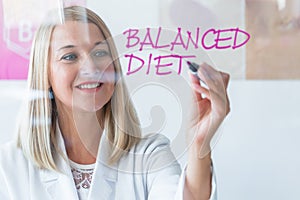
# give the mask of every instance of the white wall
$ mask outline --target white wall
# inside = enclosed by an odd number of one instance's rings
[[[300,100],[300,81],[233,81],[230,86],[229,91],[232,108],[229,118],[225,122],[222,136],[214,151],[215,157],[215,163],[217,174],[220,200],[280,200],[285,199],[292,200],[296,200],[300,198],[300,192],[298,188],[300,181],[300,159],[299,155],[300,149],[300,108],[299,104]]]

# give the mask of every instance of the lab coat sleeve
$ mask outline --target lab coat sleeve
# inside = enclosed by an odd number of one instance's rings
[[[185,182],[186,172],[186,167],[185,167],[181,174],[180,179],[178,184],[178,188],[176,192],[175,200],[182,200],[183,198],[183,191]],[[212,179],[211,192],[211,194],[209,200],[217,200],[217,189],[216,178],[213,166],[213,163],[211,166]]]
[[[179,164],[173,154],[170,148],[169,140],[163,136],[155,139],[148,150],[151,149],[151,153],[147,161],[148,170],[147,177],[147,182],[148,200],[183,200],[183,194],[186,172],[186,166],[182,172]],[[210,200],[217,200],[215,175],[212,166],[211,168],[213,176],[212,181],[212,190]]]
[[[28,174],[28,164],[27,160],[24,156],[22,150],[18,148],[16,143],[14,140],[0,146],[0,200],[11,200],[26,199],[30,199],[29,185],[30,184]]]
[[[9,197],[9,193],[7,185],[7,181],[6,179],[7,177],[5,175],[5,171],[3,165],[4,167],[6,163],[5,162],[3,158],[3,154],[5,153],[5,148],[4,150],[1,146],[0,151],[0,199],[3,200],[7,200],[11,199]]]
[[[174,200],[181,172],[181,168],[172,152],[170,148],[169,140],[165,137],[159,134],[147,139],[145,144],[141,145],[147,148],[143,150],[144,160],[145,164],[147,173],[145,174],[146,184],[146,189],[147,193],[146,195],[148,200]]]
[[[1,168],[0,171],[0,180],[1,184],[0,189],[0,199],[3,200],[8,200],[10,199],[8,195],[7,184],[4,178],[3,173]]]

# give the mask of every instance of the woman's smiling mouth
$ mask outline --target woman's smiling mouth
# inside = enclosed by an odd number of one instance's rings
[[[103,84],[102,82],[88,82],[84,83],[80,83],[82,84],[76,86],[76,88],[77,88],[83,91],[88,92],[96,92],[100,89]]]

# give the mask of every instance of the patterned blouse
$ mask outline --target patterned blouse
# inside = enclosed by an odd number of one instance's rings
[[[80,200],[84,200],[88,199],[89,190],[91,186],[92,179],[95,166],[95,164],[89,164],[87,165],[83,164],[79,164],[69,160],[70,165],[73,177],[77,191],[79,199]]]

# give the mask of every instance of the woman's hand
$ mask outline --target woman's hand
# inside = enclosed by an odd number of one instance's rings
[[[211,195],[211,180],[212,176],[211,171],[210,142],[222,122],[229,112],[230,111],[229,102],[227,94],[227,88],[229,80],[229,74],[224,73],[216,70],[207,64],[203,63],[200,67],[197,73],[200,79],[205,82],[208,88],[203,87],[197,76],[191,74],[191,77],[194,94],[193,114],[192,115],[191,126],[188,135],[190,141],[188,157],[188,164],[186,170],[186,175],[184,191],[184,199],[208,200]]]
[[[189,135],[192,140],[193,146],[197,146],[199,159],[205,157],[211,150],[210,146],[210,142],[220,125],[229,112],[230,110],[229,101],[227,93],[227,88],[229,80],[229,74],[221,72],[216,70],[207,64],[205,63],[200,66],[197,73],[199,77],[191,74],[192,85],[194,93],[194,109],[193,110],[190,128]],[[203,83],[200,83],[198,77],[203,81],[205,82],[208,88],[203,87]]]

